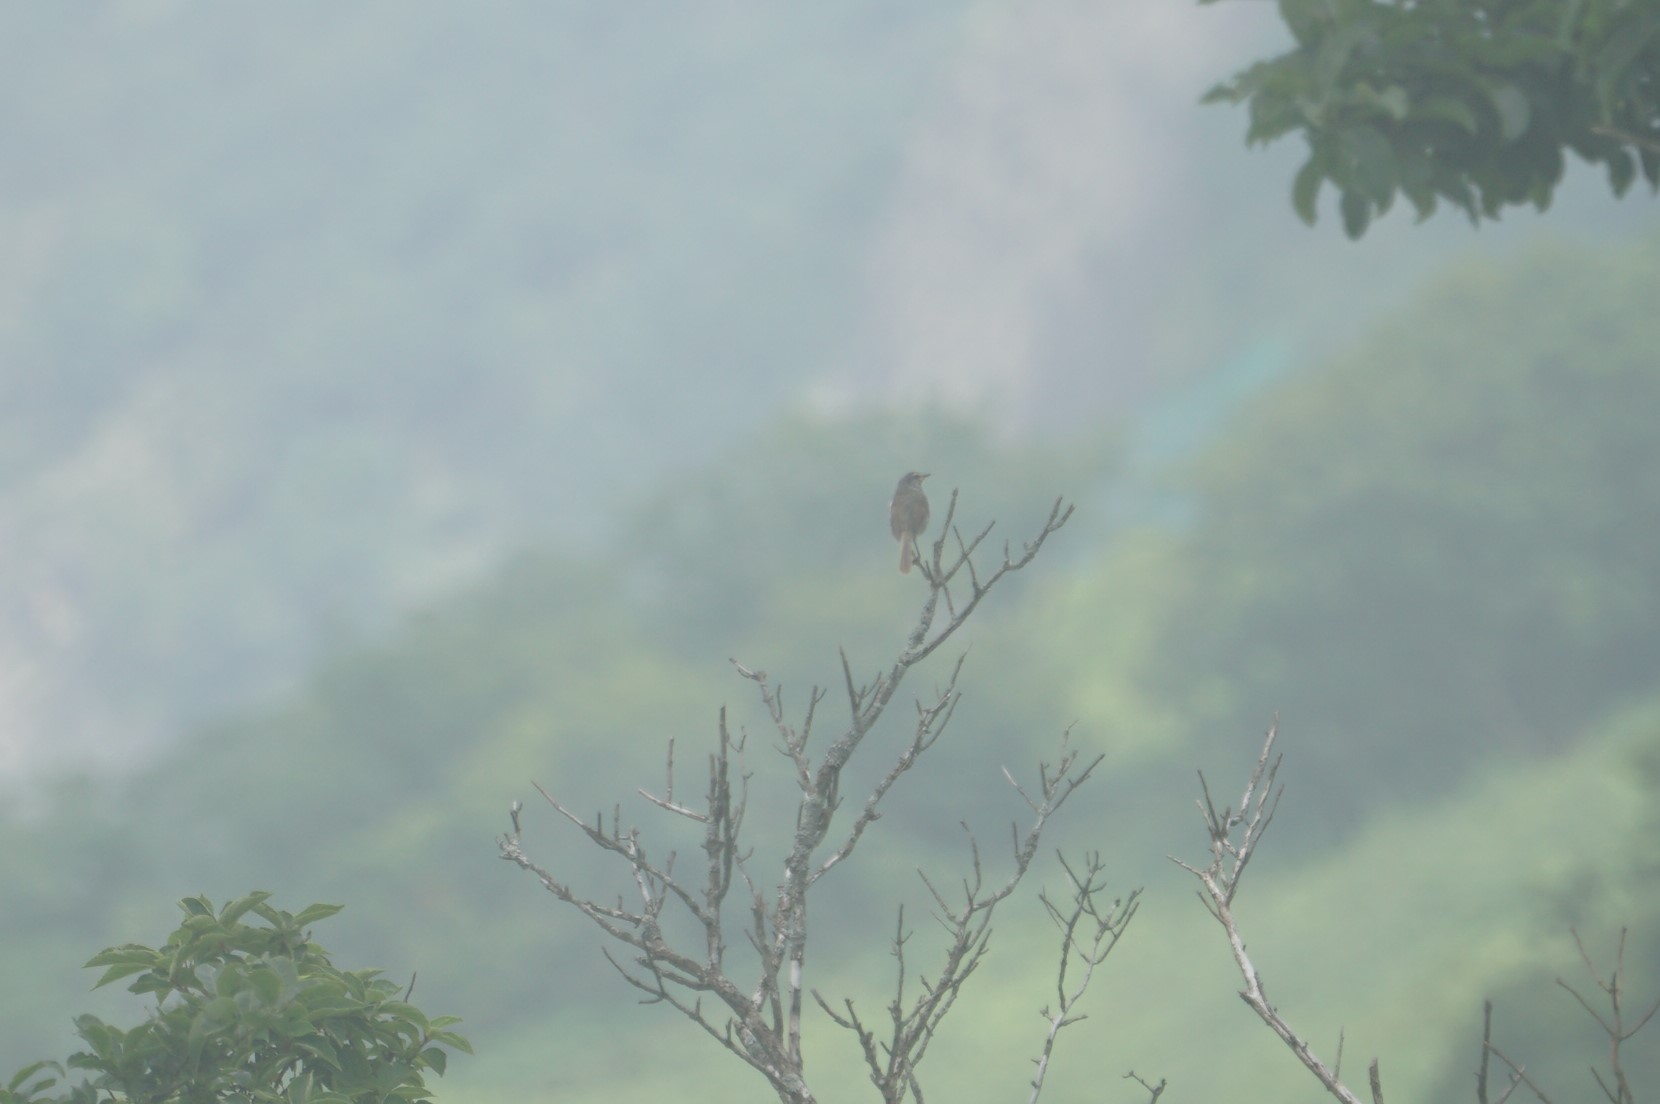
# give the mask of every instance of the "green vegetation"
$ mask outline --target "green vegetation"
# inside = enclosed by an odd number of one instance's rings
[[[332,968],[295,917],[239,895],[252,883],[352,907],[330,924],[341,957],[420,974],[422,997],[463,1012],[485,1058],[453,1070],[445,1089],[468,1102],[745,1099],[752,1081],[671,1015],[635,1004],[581,926],[494,857],[510,801],[525,800],[526,844],[592,897],[617,891],[616,873],[536,800],[533,779],[575,808],[646,821],[672,738],[683,785],[703,758],[722,704],[749,737],[756,795],[788,767],[728,657],[767,669],[797,705],[814,683],[839,683],[838,647],[867,675],[912,623],[920,588],[896,573],[883,508],[899,471],[930,468],[936,519],[958,486],[961,523],[1019,536],[1062,494],[1080,510],[1031,571],[1003,586],[972,627],[959,714],[922,775],[903,780],[857,863],[836,869],[811,981],[880,1009],[893,963],[867,932],[931,907],[915,871],[954,877],[965,861],[961,821],[992,842],[1019,813],[999,770],[1029,771],[1065,728],[1107,763],[1053,826],[1055,847],[1101,847],[1116,888],[1146,884],[1142,922],[1101,978],[1050,1082],[1060,1099],[1115,1099],[1124,1069],[1172,1079],[1172,1099],[1295,1099],[1308,1083],[1241,1012],[1217,935],[1166,858],[1201,845],[1192,772],[1204,768],[1223,800],[1269,714],[1279,711],[1288,792],[1239,909],[1276,1000],[1309,1036],[1382,1057],[1391,1099],[1467,1100],[1482,996],[1497,1000],[1499,1039],[1565,1099],[1584,1098],[1598,1037],[1553,981],[1579,977],[1570,925],[1600,954],[1627,925],[1633,1007],[1660,991],[1660,504],[1659,239],[1637,240],[1638,204],[1563,210],[1659,174],[1660,25],[1651,2],[1282,0],[1293,46],[1212,94],[1249,105],[1251,142],[1300,132],[1310,144],[1291,205],[1312,222],[1326,182],[1364,250],[1275,218],[1295,161],[1245,158],[1220,113],[1193,111],[1193,69],[1214,64],[1222,20],[1255,12],[1105,5],[1084,15],[984,3],[661,10],[509,0],[492,12],[420,0],[382,10],[17,5],[4,16],[5,292],[0,318],[0,735],[43,734],[86,775],[46,780],[0,816],[0,1071],[75,1050],[107,1096],[167,1096],[157,1057],[203,1042],[193,1083],[290,1078],[291,1095],[420,1093],[445,1052],[422,1046],[371,1072],[346,1056],[427,1034],[386,979]],[[1017,1098],[1053,982],[1054,936],[1036,909],[1006,916],[932,1059],[943,1099]],[[1371,225],[1401,195],[1423,216],[1445,201],[1480,222],[1483,257],[1405,296],[1413,276],[1476,238]],[[161,1004],[131,1031],[129,994],[74,983],[88,950],[107,945]],[[808,1017],[809,1055],[837,1100],[868,1091],[845,1036]],[[1620,247],[1513,250],[1520,204],[1551,204],[1550,230],[1620,235]],[[1021,373],[990,421],[880,402],[925,392],[956,403],[994,372]],[[13,1081],[0,1102],[74,1092],[47,1063]],[[160,961],[196,957],[214,985],[165,995]],[[354,1004],[317,1042],[300,1008],[346,991]],[[792,809],[757,795],[749,824],[788,833]],[[1647,1096],[1660,1086],[1660,1047],[1630,1058]],[[128,942],[168,927],[181,896],[187,924],[159,950]]]
[[[1288,794],[1239,908],[1276,998],[1300,1028],[1378,1054],[1406,1098],[1464,1100],[1483,994],[1498,999],[1501,1039],[1570,1088],[1589,1056],[1551,979],[1575,974],[1570,924],[1598,948],[1629,924],[1636,1000],[1660,986],[1660,913],[1651,793],[1660,775],[1660,575],[1657,325],[1647,292],[1660,282],[1660,241],[1611,251],[1549,250],[1455,270],[1337,363],[1274,381],[1156,483],[1129,487],[1109,445],[1012,449],[951,418],[796,419],[759,434],[642,500],[620,548],[604,556],[525,555],[486,584],[411,619],[386,643],[340,652],[287,701],[211,728],[118,791],[63,790],[44,822],[0,826],[0,883],[8,887],[7,1052],[13,1065],[62,1049],[73,999],[61,982],[70,954],[129,938],[159,900],[200,886],[223,893],[257,880],[312,899],[350,899],[336,942],[355,957],[420,967],[422,991],[463,1012],[487,1056],[451,1079],[468,1100],[516,1100],[538,1085],[571,1100],[617,1099],[665,1075],[643,1059],[619,1082],[608,1038],[706,1075],[710,1100],[731,1098],[719,1054],[619,988],[584,931],[494,859],[492,840],[535,778],[572,805],[650,816],[634,787],[657,784],[671,735],[682,765],[700,759],[723,700],[751,733],[757,772],[784,770],[726,657],[767,667],[793,696],[834,677],[838,644],[861,671],[892,648],[919,595],[894,568],[882,510],[893,476],[920,453],[969,521],[995,516],[1016,534],[1058,493],[1080,502],[1080,522],[1056,537],[1053,560],[989,604],[970,644],[964,703],[924,785],[897,790],[865,864],[836,872],[849,917],[884,919],[893,900],[926,909],[914,872],[961,869],[960,817],[993,839],[1011,816],[998,767],[1028,765],[1065,725],[1109,755],[1100,777],[1057,825],[1056,846],[1101,845],[1117,885],[1147,884],[1143,922],[1097,984],[1087,1046],[1063,1041],[1055,1091],[1081,1093],[1134,1067],[1204,1099],[1244,1080],[1269,1095],[1298,1091],[1297,1070],[1236,1009],[1223,948],[1166,856],[1198,845],[1192,770],[1200,766],[1224,790],[1270,712],[1281,711]],[[1011,917],[935,1058],[957,1097],[1000,1078],[1017,1088],[1053,958],[1048,929]],[[886,956],[839,931],[811,965],[829,985],[881,999]],[[562,841],[557,823],[533,802],[526,811],[527,846],[567,856],[561,873],[598,895],[616,872]],[[1103,520],[1119,496],[1164,501],[1158,519]],[[808,1024],[815,1062],[840,1063],[845,1042]],[[1638,1054],[1632,1076],[1660,1077]],[[757,806],[757,827],[784,810]]]
[[[1107,679],[1080,687],[1088,715],[1110,724],[1112,686],[1153,711],[1183,741],[1237,726],[1241,718],[1274,706],[1316,738],[1299,756],[1299,767],[1312,772],[1327,829],[1338,829],[1378,802],[1446,790],[1499,758],[1565,752],[1590,720],[1623,701],[1650,693],[1660,661],[1660,592],[1652,565],[1660,562],[1660,477],[1652,414],[1660,400],[1652,350],[1660,346],[1660,319],[1646,306],[1660,263],[1653,244],[1598,255],[1565,249],[1538,250],[1509,271],[1476,262],[1449,273],[1345,360],[1260,395],[1181,475],[1193,521],[1179,532],[1143,534],[1067,598],[1079,649],[1110,648],[1121,664]],[[1117,630],[1092,625],[1092,610],[1116,610]]]
[[[1207,99],[1249,103],[1248,142],[1264,142],[1301,131],[1310,151],[1292,186],[1292,204],[1306,223],[1315,222],[1319,190],[1328,179],[1338,190],[1345,231],[1356,238],[1402,194],[1424,219],[1445,199],[1477,222],[1517,203],[1547,208],[1563,176],[1567,151],[1605,168],[1614,193],[1623,194],[1640,174],[1652,187],[1660,186],[1660,15],[1651,4],[1614,0],[1422,0],[1412,3],[1365,0],[1280,0],[1279,9],[1296,46],[1276,59],[1257,63],[1211,91]]]
[[[98,987],[137,974],[128,991],[155,999],[156,1007],[141,1025],[123,1030],[91,1014],[76,1017],[76,1031],[85,1048],[69,1056],[68,1067],[91,1075],[59,1088],[65,1066],[53,1061],[36,1062],[19,1071],[0,1092],[0,1104],[176,1104],[229,1100],[291,1104],[375,1104],[430,1100],[424,1072],[445,1073],[448,1048],[471,1052],[468,1040],[448,1029],[459,1017],[429,1018],[377,970],[341,971],[310,938],[308,926],[341,911],[338,905],[313,904],[294,915],[267,905],[268,893],[256,892],[227,903],[216,912],[205,897],[181,900],[184,922],[158,949],[130,943],[100,951],[85,965],[103,969]],[[264,924],[243,923],[250,913]]]

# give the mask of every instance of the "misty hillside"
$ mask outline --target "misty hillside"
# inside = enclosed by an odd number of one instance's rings
[[[0,765],[8,776],[68,754],[119,767],[174,739],[183,725],[289,686],[308,660],[482,574],[528,543],[598,549],[655,483],[783,410],[939,405],[992,420],[1000,434],[1089,440],[1159,408],[1157,450],[1214,420],[1211,380],[1255,379],[1358,330],[1439,256],[1541,233],[1528,218],[1475,235],[1447,219],[1422,234],[1400,219],[1357,247],[1298,225],[1283,201],[1292,151],[1245,152],[1236,116],[1195,106],[1199,93],[1275,34],[1264,11],[1049,4],[1017,15],[991,4],[634,14],[603,6],[502,5],[486,17],[437,4],[372,4],[300,13],[135,0],[90,12],[31,5],[3,17],[6,315],[0,334],[0,529],[8,549],[0,614]],[[1617,234],[1647,217],[1641,204],[1612,204],[1591,180],[1558,201],[1549,233]]]
[[[1577,1070],[1584,1025],[1549,980],[1575,967],[1570,926],[1602,945],[1628,925],[1633,985],[1658,977],[1651,796],[1660,773],[1654,561],[1660,560],[1652,318],[1642,301],[1660,256],[1653,237],[1633,248],[1538,250],[1509,272],[1479,263],[1455,267],[1343,357],[1285,378],[1222,422],[1215,442],[1163,477],[1184,519],[1109,530],[1091,516],[1125,477],[1120,453],[1000,445],[971,422],[875,416],[779,422],[686,473],[641,507],[614,555],[525,555],[483,584],[408,619],[386,642],[340,652],[276,705],[207,727],[117,788],[57,786],[49,819],[11,828],[4,873],[25,985],[14,990],[16,1061],[62,1044],[70,1012],[90,1002],[74,973],[89,949],[161,929],[177,896],[276,887],[285,898],[347,902],[330,949],[419,979],[430,1008],[464,1015],[481,1055],[450,1075],[466,1099],[510,1099],[541,1085],[578,1100],[640,1095],[681,1062],[726,1091],[718,1050],[699,1051],[669,1015],[640,1016],[579,919],[492,856],[510,801],[526,800],[527,848],[600,894],[619,873],[539,802],[532,780],[579,808],[610,808],[661,832],[635,788],[659,784],[670,738],[683,764],[701,761],[721,706],[751,735],[757,841],[788,837],[788,770],[771,749],[767,719],[726,658],[766,668],[795,701],[838,677],[837,648],[862,672],[893,655],[922,592],[859,521],[909,441],[921,442],[957,490],[964,519],[993,519],[1018,544],[1042,521],[1047,487],[1080,503],[1080,520],[1058,533],[1029,574],[997,593],[966,638],[965,701],[924,780],[900,786],[862,864],[840,873],[818,984],[868,993],[887,970],[854,935],[898,901],[925,910],[914,873],[962,866],[961,819],[992,840],[1018,808],[1000,775],[1054,757],[1062,730],[1108,760],[1050,837],[1057,848],[1102,847],[1115,886],[1147,885],[1144,916],[1095,1000],[1136,1012],[1058,1074],[1077,1087],[1125,1062],[1177,1072],[1196,1090],[1242,1076],[1284,1092],[1294,1071],[1245,1020],[1214,1018],[1232,1002],[1223,949],[1167,856],[1196,848],[1195,767],[1230,792],[1271,712],[1280,710],[1287,794],[1246,902],[1264,961],[1299,1010],[1358,1029],[1418,1098],[1457,1099],[1468,1073],[1467,1031],[1484,995],[1502,995],[1506,1032],[1542,1065]],[[962,1017],[952,1045],[985,1052],[1026,1037],[1049,952],[1041,914],[1012,912],[989,972],[1008,997]],[[591,1032],[595,1020],[649,1039],[650,1061],[622,1082]],[[879,734],[849,779],[873,785],[904,730],[902,719]],[[810,479],[831,455],[861,456],[852,486],[827,488]],[[46,992],[63,1010],[55,1025],[20,1019]],[[1422,1015],[1414,978],[1443,987],[1435,1015]],[[1194,1072],[1194,1046],[1230,1056],[1213,1074]],[[923,668],[916,694],[944,675],[951,649]],[[1576,359],[1591,328],[1597,356]]]
[[[884,511],[899,472],[927,469],[936,526],[955,492],[960,525],[1018,549],[1062,496],[1077,514],[893,703],[905,716],[965,650],[962,706],[924,773],[908,777],[827,900],[813,983],[882,1008],[892,959],[866,932],[931,907],[916,871],[955,880],[966,863],[962,822],[1000,847],[1023,807],[1003,779],[1052,761],[1062,735],[1106,761],[1055,826],[1033,880],[1058,885],[1053,849],[1100,849],[1116,892],[1144,885],[1143,911],[1057,1058],[1056,1100],[1114,1099],[1125,1069],[1171,1078],[1173,1099],[1294,1099],[1313,1085],[1238,1004],[1224,944],[1168,856],[1200,857],[1196,770],[1231,798],[1276,713],[1288,791],[1240,907],[1276,997],[1323,1049],[1346,1028],[1353,1069],[1380,1054],[1393,1098],[1467,1100],[1482,999],[1497,1000],[1508,1044],[1573,1100],[1600,1038],[1554,980],[1580,970],[1569,927],[1604,953],[1624,926],[1636,1003],[1660,993],[1653,798],[1660,781],[1660,437],[1654,433],[1660,226],[1651,196],[1615,201],[1591,174],[1573,173],[1550,211],[1483,227],[1393,213],[1357,244],[1290,211],[1296,149],[1245,150],[1242,118],[1197,98],[1277,41],[1271,6],[1050,3],[637,11],[599,3],[225,8],[172,0],[126,0],[92,10],[27,5],[0,15],[0,242],[0,788],[0,919],[6,934],[0,1073],[70,1050],[75,1012],[136,1019],[140,1003],[80,969],[101,946],[160,937],[186,894],[345,904],[317,935],[342,964],[418,976],[421,1007],[460,1015],[478,1050],[437,1086],[451,1100],[751,1099],[762,1087],[663,1008],[641,1008],[599,954],[596,934],[495,853],[511,801],[525,801],[526,848],[600,895],[620,889],[609,867],[534,792],[648,822],[667,747],[700,764],[722,708],[751,737],[758,839],[788,836],[790,777],[739,662],[767,669],[790,699],[893,662],[925,588],[899,573]],[[944,1100],[1022,1097],[1053,970],[1053,934],[1035,900],[1015,900],[928,1071]],[[846,1099],[864,1092],[853,1042],[821,1019],[807,1025],[814,1060]],[[873,786],[904,741],[896,720],[847,778]],[[1634,1078],[1660,1079],[1651,1047],[1629,1058]]]

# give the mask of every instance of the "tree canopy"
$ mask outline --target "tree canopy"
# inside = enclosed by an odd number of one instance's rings
[[[1478,222],[1516,204],[1546,209],[1564,173],[1566,151],[1605,167],[1614,194],[1623,195],[1640,173],[1652,187],[1660,184],[1660,8],[1650,2],[1617,0],[1279,0],[1280,13],[1295,42],[1292,50],[1249,67],[1211,90],[1205,100],[1248,104],[1248,143],[1262,143],[1301,131],[1310,151],[1292,186],[1292,204],[1304,222],[1315,222],[1320,189],[1328,181],[1337,189],[1345,231],[1356,238],[1403,193],[1422,220],[1444,199]]]
[[[267,904],[270,894],[259,890],[215,909],[204,896],[182,899],[183,923],[158,949],[128,942],[95,954],[85,965],[104,968],[97,987],[136,975],[128,990],[156,1001],[145,1022],[126,1031],[88,1013],[75,1019],[84,1048],[69,1057],[67,1066],[90,1074],[76,1085],[63,1085],[64,1066],[52,1061],[36,1062],[19,1071],[0,1090],[0,1104],[157,1104],[233,1100],[274,1104],[362,1104],[395,1101],[411,1104],[432,1099],[424,1074],[447,1069],[446,1047],[471,1053],[467,1039],[448,1029],[459,1017],[428,1017],[377,970],[340,971],[310,938],[308,926],[340,911],[340,905],[314,904],[294,915]]]

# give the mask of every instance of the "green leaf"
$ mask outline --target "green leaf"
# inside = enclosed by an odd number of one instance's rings
[[[1305,224],[1313,227],[1317,218],[1317,199],[1320,188],[1325,178],[1325,172],[1317,155],[1311,154],[1297,173],[1292,188],[1292,207]]]
[[[353,1015],[361,1012],[363,1007],[362,1003],[343,998],[331,998],[315,1003],[307,1002],[307,1018],[314,1024],[326,1019]]]
[[[434,1070],[441,1076],[445,1073],[447,1065],[447,1053],[438,1047],[429,1047],[422,1051],[420,1056],[427,1066]]]
[[[1433,183],[1433,163],[1428,156],[1409,145],[1402,152],[1399,164],[1401,189],[1414,206],[1418,221],[1422,221],[1434,212],[1437,205]]]
[[[1368,85],[1361,85],[1356,90],[1356,99],[1358,103],[1379,108],[1391,119],[1398,122],[1405,119],[1410,111],[1410,99],[1406,89],[1398,85],[1392,85],[1381,91],[1375,91]]]
[[[444,1031],[432,1033],[431,1040],[444,1045],[471,1055],[473,1051],[470,1043],[464,1036],[451,1032]]]
[[[1488,89],[1488,97],[1499,119],[1501,141],[1507,143],[1521,136],[1528,129],[1531,119],[1531,111],[1527,95],[1513,84],[1504,83]]]
[[[1398,178],[1393,148],[1388,140],[1378,128],[1369,124],[1361,124],[1344,128],[1338,135],[1340,148],[1349,166],[1348,179],[1359,186],[1369,199],[1380,206],[1387,204],[1392,197]]]
[[[136,944],[129,943],[105,949],[92,957],[84,964],[83,968],[124,964],[136,964],[142,969],[159,963],[162,959],[160,953],[151,948]]]
[[[1616,196],[1623,196],[1630,186],[1636,176],[1636,164],[1633,157],[1627,150],[1620,148],[1611,152],[1607,158],[1608,170],[1610,185]]]
[[[1361,43],[1374,36],[1374,30],[1369,22],[1357,19],[1341,25],[1323,40],[1316,52],[1313,67],[1313,79],[1316,93],[1323,98],[1330,95],[1350,57]]]
[[[332,904],[314,903],[301,910],[294,918],[294,926],[299,927],[304,927],[341,912],[344,906]]]
[[[1660,149],[1644,147],[1639,150],[1639,158],[1645,179],[1653,186],[1660,182]]]
[[[1357,190],[1345,189],[1342,194],[1340,208],[1344,224],[1345,232],[1350,239],[1357,239],[1363,235],[1371,218],[1370,203],[1364,194]]]
[[[339,1053],[333,1044],[325,1035],[313,1034],[294,1040],[294,1046],[318,1059],[333,1069],[340,1069]]]
[[[90,1049],[70,1055],[69,1065],[74,1068],[102,1068],[102,1064],[113,1062],[121,1051],[124,1033],[106,1024],[94,1015],[87,1014],[75,1018],[76,1033]]]
[[[381,1006],[380,1010],[383,1015],[394,1017],[415,1025],[424,1031],[429,1027],[426,1016],[416,1006],[400,1001],[388,1001]]]
[[[373,1083],[383,1093],[390,1093],[409,1082],[413,1078],[418,1082],[418,1078],[413,1068],[408,1062],[400,1060],[378,1062],[373,1071]]]
[[[159,973],[152,972],[142,975],[128,988],[129,992],[140,995],[148,993],[165,993],[173,991],[176,987],[173,981]]]
[[[53,1085],[65,1072],[62,1065],[54,1061],[42,1060],[23,1067],[7,1082],[7,1090],[15,1092],[23,1092],[25,1096],[31,1096]],[[23,1084],[39,1072],[44,1070],[55,1075],[32,1086],[27,1090],[22,1089]]]
[[[209,915],[193,915],[182,922],[179,931],[189,937],[189,945],[193,947],[201,942],[204,937],[219,936],[226,934],[216,917]]]
[[[233,997],[247,985],[247,971],[238,963],[227,964],[219,970],[214,980],[214,991],[217,996]]]
[[[205,897],[190,897],[180,901],[180,908],[186,912],[187,916],[213,916],[212,902]]]
[[[1417,102],[1411,112],[1411,117],[1416,120],[1449,122],[1471,135],[1475,135],[1479,130],[1479,121],[1476,114],[1464,100],[1449,95],[1436,95]]]
[[[1660,15],[1649,14],[1611,35],[1596,56],[1593,65],[1597,78],[1598,93],[1605,106],[1614,98],[1613,89],[1625,75],[1626,71],[1660,31]]]
[[[123,947],[107,949],[86,962],[85,967],[104,965],[109,966],[92,987],[97,989],[115,980],[157,967],[164,961],[159,953],[149,948],[129,945]]]
[[[1214,85],[1202,95],[1199,102],[1205,105],[1223,102],[1236,104],[1245,98],[1245,94],[1238,91],[1237,81],[1226,81]]]
[[[217,1032],[235,1024],[241,1013],[233,999],[216,997],[205,1002],[193,1022],[193,1026],[199,1025],[204,1031]]]
[[[276,971],[268,967],[257,967],[248,974],[249,983],[264,1005],[273,1006],[278,1003],[282,988],[282,980]]]
[[[270,892],[262,891],[256,891],[224,906],[219,915],[218,920],[227,928],[234,924],[251,909],[263,902],[271,896]]]

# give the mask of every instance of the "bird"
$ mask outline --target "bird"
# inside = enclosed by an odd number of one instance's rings
[[[899,569],[901,573],[909,573],[911,567],[919,558],[916,545],[918,538],[926,531],[929,518],[929,504],[921,485],[930,473],[910,471],[899,479],[890,504],[890,525],[893,535],[900,542],[900,556]]]

